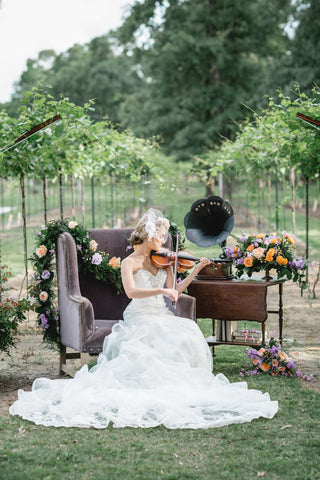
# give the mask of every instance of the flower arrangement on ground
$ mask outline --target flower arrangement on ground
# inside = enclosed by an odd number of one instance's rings
[[[301,289],[301,294],[307,287],[305,272],[307,264],[303,258],[296,255],[296,251],[294,236],[284,232],[281,234],[266,234],[260,233],[256,235],[243,234],[240,236],[231,235],[236,239],[236,244],[234,248],[230,247],[225,247],[225,253],[227,257],[231,258],[236,269],[236,275],[240,278],[245,272],[250,278],[254,272],[268,271],[271,269],[275,269],[277,273],[277,278],[287,277],[288,279],[298,283]]]
[[[25,312],[29,310],[31,306],[30,303],[27,299],[23,298],[17,301],[9,297],[8,291],[11,290],[4,286],[11,274],[6,265],[0,266],[0,352],[3,351],[10,355],[10,348],[16,346],[16,336],[20,322],[26,319]]]
[[[35,270],[30,291],[35,301],[34,305],[34,309],[38,315],[38,322],[43,330],[43,334],[44,340],[60,346],[59,321],[59,310],[55,303],[55,290],[54,286],[55,274],[55,256],[56,242],[59,235],[64,232],[70,233],[75,241],[77,251],[78,267],[83,270],[92,274],[96,279],[113,285],[119,293],[122,289],[122,285],[120,273],[120,258],[109,258],[108,254],[104,252],[98,251],[98,245],[94,240],[90,239],[90,235],[86,228],[82,225],[73,220],[67,219],[57,221],[52,220],[35,232],[36,238],[36,249],[31,259]]]
[[[247,361],[245,368],[242,368],[240,372],[240,376],[249,375],[267,374],[273,376],[281,376],[298,377],[311,382],[312,375],[308,376],[302,374],[300,369],[297,368],[294,360],[290,359],[286,353],[282,349],[280,342],[274,339],[273,332],[270,333],[271,337],[267,345],[259,349],[249,348],[246,351],[247,356],[251,361]]]

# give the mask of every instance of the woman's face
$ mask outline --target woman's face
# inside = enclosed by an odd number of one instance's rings
[[[153,237],[150,242],[151,244],[152,249],[158,251],[162,246],[165,242],[167,238],[167,229],[164,227],[163,227],[158,231],[157,236]]]

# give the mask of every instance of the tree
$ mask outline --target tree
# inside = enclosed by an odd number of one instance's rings
[[[5,105],[6,110],[11,116],[15,116],[19,105],[27,91],[40,84],[51,86],[51,93],[56,100],[62,96],[67,98],[76,105],[83,105],[94,98],[95,104],[95,110],[90,113],[94,120],[101,120],[107,116],[115,125],[120,122],[119,108],[126,96],[133,93],[139,86],[141,82],[131,57],[121,52],[114,38],[107,35],[95,38],[83,46],[78,44],[74,45],[65,52],[57,55],[53,50],[41,51],[36,59],[28,59],[27,68],[22,74],[17,84],[12,100]]]
[[[297,3],[297,13],[295,19],[297,23],[292,42],[291,53],[288,68],[290,72],[289,76],[289,87],[293,87],[295,83],[299,84],[304,93],[311,94],[313,87],[319,86],[320,76],[320,4],[318,0],[299,0]]]
[[[248,0],[244,8],[242,3],[235,0],[146,0],[134,4],[131,13],[118,32],[119,39],[128,50],[133,52],[145,83],[143,89],[128,97],[122,109],[122,118],[126,125],[131,125],[135,133],[145,135],[162,135],[166,153],[175,153],[182,158],[197,155],[219,143],[221,136],[231,137],[236,128],[235,120],[243,119],[245,113],[240,103],[254,103],[261,79],[273,58],[283,55],[286,36],[281,26],[287,21],[290,0]]]

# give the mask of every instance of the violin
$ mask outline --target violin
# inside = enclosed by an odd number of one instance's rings
[[[162,269],[167,268],[174,265],[177,257],[177,265],[181,273],[186,270],[190,269],[194,266],[195,262],[200,261],[200,258],[192,256],[192,254],[186,251],[176,253],[171,251],[167,249],[162,249],[159,252],[152,250],[150,255],[152,263],[158,268]],[[209,258],[210,262],[214,263],[218,260]]]

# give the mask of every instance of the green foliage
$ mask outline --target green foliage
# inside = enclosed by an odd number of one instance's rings
[[[279,9],[279,1],[264,2],[253,0],[246,2],[246,8],[234,0],[212,2],[198,0],[159,2],[147,0],[133,6],[130,14],[118,32],[121,41],[135,54],[145,80],[145,88],[128,97],[123,107],[123,119],[127,125],[131,125],[135,133],[145,135],[160,134],[164,140],[165,151],[185,158],[203,153],[207,149],[211,149],[220,142],[221,136],[230,137],[237,127],[234,120],[242,119],[244,114],[240,103],[256,104],[251,100],[257,93],[257,87],[272,58],[284,51],[284,34],[281,25],[287,18],[290,2],[282,1]],[[141,34],[149,39],[146,41],[141,40]]]
[[[16,346],[16,336],[20,322],[27,319],[26,318],[24,313],[30,309],[30,302],[24,298],[17,301],[9,297],[8,293],[9,289],[4,286],[11,274],[6,265],[2,265],[0,268],[0,352],[5,352],[10,355],[10,348]]]

